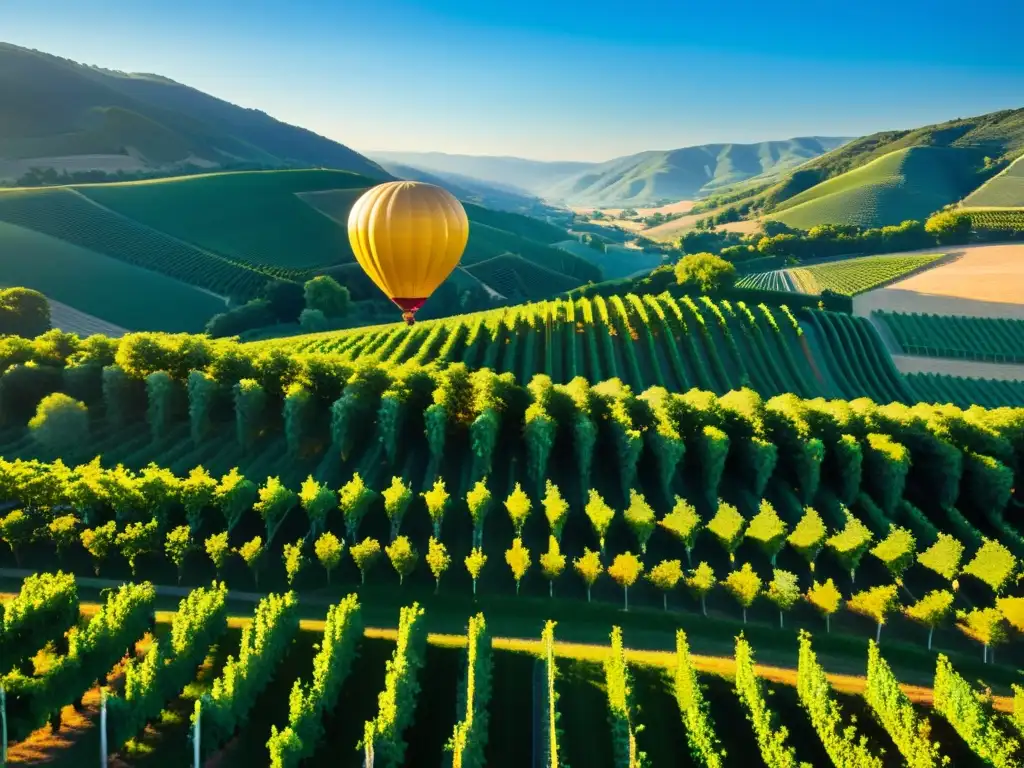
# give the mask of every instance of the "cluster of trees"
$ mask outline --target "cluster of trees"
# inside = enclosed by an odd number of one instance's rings
[[[716,293],[733,285],[736,279],[736,269],[734,264],[725,258],[709,253],[698,253],[690,255],[685,255],[675,264],[674,269],[677,283],[683,287],[699,289],[702,293],[711,294]]]
[[[51,317],[49,303],[44,295],[37,291],[21,287],[15,287],[0,290],[0,336],[11,335],[33,339],[43,334],[51,329]]]
[[[311,279],[303,285],[293,281],[277,279],[267,283],[259,296],[243,305],[214,316],[206,325],[206,333],[213,338],[235,336],[247,331],[280,323],[300,323],[304,331],[310,332],[328,330],[333,322],[343,318],[349,313],[351,298],[348,289],[329,276],[323,275]]]

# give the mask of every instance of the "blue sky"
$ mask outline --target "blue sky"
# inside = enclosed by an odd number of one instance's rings
[[[535,0],[129,0],[0,0],[0,39],[108,68],[159,73],[237,103],[314,130],[360,150],[438,151],[558,159],[602,160],[648,149],[665,149],[709,142],[746,142],[806,135],[858,135],[1024,105],[1024,55],[1020,51],[1024,1],[992,0],[976,13],[961,0],[709,0],[583,1]]]

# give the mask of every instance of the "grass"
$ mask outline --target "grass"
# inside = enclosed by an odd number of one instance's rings
[[[0,191],[0,221],[23,227],[142,268],[151,270],[221,295],[252,296],[266,283],[267,276],[245,266],[234,263],[118,214],[97,204],[70,187],[51,187],[35,189],[14,189]],[[90,277],[88,273],[77,272],[76,279]]]
[[[876,227],[898,224],[907,219],[923,220],[943,206],[958,200],[971,189],[974,182],[973,170],[981,164],[977,149],[938,147],[912,147],[891,152],[867,164],[818,184],[785,201],[769,218],[781,221],[789,226],[804,229],[827,223]]]
[[[814,266],[793,268],[786,271],[796,290],[803,293],[820,294],[824,289],[845,295],[853,296],[904,278],[915,272],[930,267],[943,258],[944,254],[924,254],[897,256],[871,256],[842,260]]]
[[[225,309],[224,301],[191,285],[41,233],[0,221],[0,250],[4,255],[0,262],[0,283],[34,288],[55,300],[114,325],[134,330],[200,331],[211,316]],[[65,330],[88,330],[83,327],[68,327],[60,322],[59,313],[55,311],[55,320]],[[0,208],[4,196],[0,192]]]
[[[989,207],[1019,207],[1024,208],[1024,155],[1002,172],[980,187],[964,199],[962,206],[966,208]]]
[[[298,269],[329,265],[352,258],[346,232],[305,203],[297,194],[329,190],[353,190],[352,201],[375,182],[357,174],[340,171],[303,170],[212,174],[151,181],[81,186],[77,188],[86,197],[116,212],[155,229],[209,251],[242,263]]]

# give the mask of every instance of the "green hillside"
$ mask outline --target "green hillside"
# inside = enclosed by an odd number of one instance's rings
[[[355,265],[345,226],[351,205],[374,181],[349,172],[323,170],[286,170],[278,171],[217,173],[137,182],[0,190],[0,220],[115,259],[166,275],[222,296],[250,299],[273,277],[303,280],[326,270],[343,281],[358,299],[377,297],[378,291]],[[523,270],[523,275],[509,277],[525,299],[543,298],[603,277],[598,265],[546,244],[565,240],[566,231],[527,216],[465,204],[471,224],[464,266],[512,255],[522,258],[501,261],[503,270]],[[545,270],[551,280],[539,280],[537,269]],[[75,306],[72,298],[58,299]]]
[[[991,113],[975,117],[959,119],[909,130],[885,131],[856,139],[815,159],[784,175],[775,185],[765,189],[753,187],[744,194],[729,195],[723,204],[737,208],[745,215],[769,214],[782,209],[787,202],[832,179],[882,159],[895,152],[920,147],[943,148],[965,152],[961,157],[935,155],[939,167],[935,172],[937,182],[946,190],[951,183],[960,194],[951,199],[957,200],[973,191],[1024,151],[1024,108]],[[883,198],[896,208],[915,207],[915,203],[903,203],[900,193]],[[872,185],[880,179],[868,177],[840,183],[840,187],[851,187],[862,181]],[[877,218],[894,221],[900,217],[883,210]],[[822,208],[821,214],[842,215],[841,210]],[[908,189],[911,196],[920,195],[921,190],[913,185]],[[806,215],[807,220],[820,221],[815,211]],[[857,204],[869,204],[860,199]]]
[[[866,227],[895,225],[909,219],[922,220],[945,205],[955,202],[969,192],[977,182],[976,171],[981,162],[980,150],[943,147],[915,147],[894,151],[846,173],[827,180],[782,202],[769,217],[799,229],[807,229],[820,224],[850,224]]]
[[[1024,154],[1002,172],[991,179],[963,200],[962,207],[968,208],[985,207],[1017,207],[1024,208]]]
[[[92,155],[98,169],[135,163],[141,167],[170,167],[187,164],[209,167],[244,162],[276,166],[317,165],[352,171],[380,179],[389,178],[382,168],[347,147],[302,128],[282,123],[259,111],[239,107],[158,75],[130,74],[99,69],[5,43],[0,43],[0,146],[0,157],[9,161],[30,160],[33,166],[54,167],[47,159]]]
[[[225,309],[224,301],[189,284],[50,236],[0,221],[0,284],[33,288],[56,300],[115,325],[133,329],[196,332],[201,331],[211,316]]]
[[[623,278],[643,272],[649,272],[661,264],[662,260],[661,254],[648,252],[639,249],[611,244],[606,245],[603,253],[575,239],[554,244],[559,248],[574,254],[600,267],[605,280]]]
[[[583,280],[546,268],[515,254],[506,253],[494,257],[466,264],[463,269],[482,283],[511,301],[532,301],[546,298],[556,294],[569,291],[583,284]]]

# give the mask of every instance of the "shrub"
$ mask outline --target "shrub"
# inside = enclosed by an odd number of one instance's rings
[[[680,286],[696,287],[705,293],[712,293],[728,287],[732,286],[736,278],[736,269],[732,263],[710,253],[698,253],[682,257],[675,267],[676,280]]]
[[[25,288],[17,287],[0,291],[0,335],[15,335],[27,338],[34,338],[48,331],[51,326],[50,308],[45,296],[37,291]]]
[[[326,318],[341,318],[348,314],[351,298],[348,289],[340,284],[332,277],[325,275],[320,275],[304,283],[304,300],[307,311],[318,311]]]
[[[61,393],[55,393],[47,396],[40,402],[35,415],[29,422],[29,428],[34,439],[51,451],[59,452],[83,445],[88,437],[89,424],[88,409],[83,403]]]

